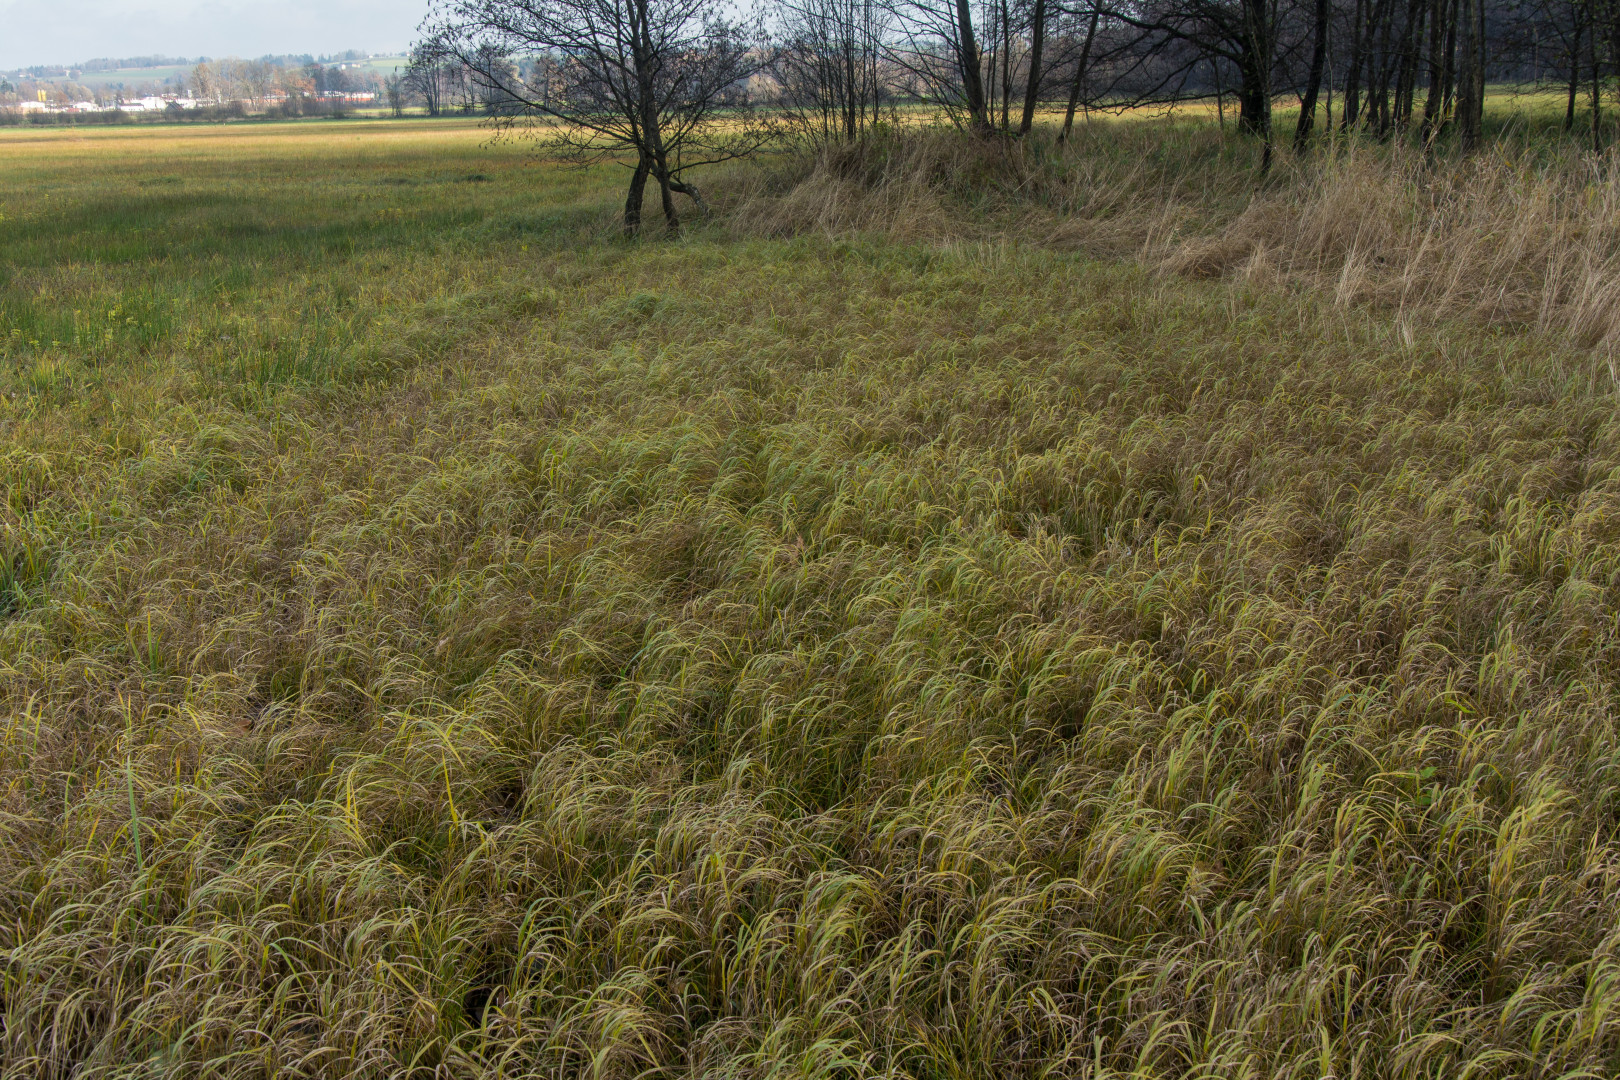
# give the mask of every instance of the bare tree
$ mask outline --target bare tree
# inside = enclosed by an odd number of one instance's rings
[[[734,22],[712,13],[712,5],[699,0],[446,0],[427,21],[418,54],[424,62],[457,64],[478,86],[502,95],[514,108],[496,121],[509,127],[547,117],[560,123],[547,132],[550,149],[581,164],[630,156],[634,161],[624,212],[625,233],[639,232],[644,189],[649,176],[658,184],[667,227],[674,234],[680,225],[672,194],[686,194],[702,209],[702,199],[687,175],[692,169],[752,154],[774,134],[750,110],[745,83],[768,59],[760,47],[759,25]],[[536,86],[510,59],[540,53],[559,57],[552,85]]]
[[[220,91],[219,82],[211,65],[206,62],[196,64],[191,73],[191,84],[192,92],[198,101],[216,102]]]
[[[1483,0],[1460,0],[1457,103],[1456,117],[1464,147],[1471,149],[1477,145],[1482,135],[1485,81],[1485,52]]]
[[[1295,152],[1303,152],[1307,145],[1314,125],[1317,102],[1321,89],[1325,67],[1330,27],[1330,0],[1315,0],[1314,21],[1314,44],[1311,63],[1294,138]]]
[[[1094,5],[1089,12],[1089,20],[1072,78],[1065,117],[1060,139],[1067,140],[1071,135],[1076,111],[1084,92],[1093,47],[1101,14],[1101,7]]]
[[[905,72],[919,97],[944,107],[956,122],[983,133],[999,127],[1028,132],[1046,95],[1068,100],[1062,138],[1071,131],[1078,106],[1114,108],[1216,96],[1218,107],[1229,88],[1238,96],[1239,130],[1264,140],[1263,163],[1272,154],[1272,104],[1286,94],[1297,95],[1301,107],[1293,141],[1301,151],[1323,128],[1316,115],[1322,98],[1339,90],[1342,109],[1327,124],[1388,139],[1418,133],[1430,145],[1454,128],[1464,149],[1480,144],[1485,127],[1486,83],[1507,90],[1556,87],[1565,97],[1565,129],[1576,135],[1576,105],[1589,95],[1591,126],[1577,132],[1592,148],[1601,150],[1620,110],[1604,108],[1604,98],[1620,81],[1620,0],[1085,0],[875,0],[889,4],[896,17],[887,55]]]
[[[1027,66],[1025,97],[1019,129],[1020,134],[1028,134],[1031,130],[1042,87],[1042,82],[1045,72],[1043,66],[1048,18],[1048,0],[1035,0],[1030,17],[1030,44]]]
[[[252,103],[258,105],[268,97],[271,85],[277,69],[264,60],[246,61],[240,65],[240,78],[242,86]]]
[[[881,118],[881,110],[889,91],[885,68],[884,48],[891,21],[890,13],[873,0],[784,0],[781,8],[783,41],[776,53],[774,75],[780,90],[780,102],[796,129],[817,141],[856,139]]]
[[[403,76],[396,73],[388,76],[384,82],[385,93],[392,115],[397,118],[403,116],[406,97],[408,89]]]
[[[417,50],[412,53],[411,61],[404,76],[404,85],[407,92],[420,97],[429,116],[438,117],[444,112],[447,101],[447,83],[445,65],[438,60],[428,57]]]
[[[897,33],[890,53],[896,64],[909,74],[923,95],[976,133],[987,134],[993,129],[987,96],[983,53],[980,48],[971,0],[890,0]]]

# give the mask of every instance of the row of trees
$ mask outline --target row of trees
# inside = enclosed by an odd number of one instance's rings
[[[1019,0],[782,0],[776,66],[789,99],[807,99],[842,117],[844,134],[853,134],[852,118],[871,113],[885,97],[934,99],[971,127],[1027,132],[1041,105],[1064,105],[1067,131],[1079,109],[1216,97],[1222,111],[1230,94],[1242,129],[1270,139],[1274,102],[1291,97],[1301,105],[1295,139],[1303,144],[1331,115],[1336,94],[1338,125],[1387,135],[1412,129],[1430,140],[1454,124],[1464,140],[1476,141],[1482,133],[1486,81],[1567,88],[1566,127],[1574,127],[1577,98],[1585,93],[1600,118],[1603,88],[1620,72],[1620,0]],[[839,67],[829,61],[850,56],[867,62]]]
[[[188,86],[181,87],[200,101],[216,103],[247,101],[257,104],[275,97],[317,96],[333,93],[386,93],[385,79],[373,71],[311,61],[287,63],[269,57],[256,60],[229,58],[198,63],[191,71]]]
[[[421,107],[430,117],[454,113],[513,114],[524,111],[522,104],[513,100],[489,79],[479,78],[474,71],[460,64],[440,61],[412,63],[405,71],[385,79],[385,94],[395,115],[402,115],[407,107]],[[506,81],[520,80],[544,98],[550,84],[542,70],[552,62],[550,57],[526,58],[518,62],[503,58],[480,57],[480,63],[489,68],[500,67]]]
[[[1267,166],[1275,148],[1273,109],[1279,98],[1300,104],[1292,141],[1302,151],[1326,126],[1434,141],[1452,130],[1466,147],[1483,137],[1487,80],[1567,89],[1566,128],[1575,127],[1579,97],[1589,99],[1592,140],[1599,140],[1604,89],[1620,71],[1620,0],[786,0],[750,17],[727,16],[701,0],[446,0],[428,21],[415,53],[414,78],[454,72],[491,111],[516,122],[539,115],[561,122],[563,148],[582,160],[627,153],[634,159],[625,213],[626,231],[638,229],[643,188],[655,181],[670,229],[679,227],[672,195],[699,197],[687,176],[693,168],[747,153],[788,129],[819,139],[858,139],[898,103],[927,102],[979,135],[1029,133],[1041,107],[1061,107],[1064,138],[1082,110],[1214,97],[1224,122],[1229,98],[1240,130],[1262,139]]]
[[[0,77],[0,108],[13,106],[20,101],[41,101],[56,105],[64,105],[79,101],[93,101],[99,104],[115,100],[115,95],[105,90],[91,88],[71,80],[48,80],[28,78],[21,78],[14,82],[5,77]]]

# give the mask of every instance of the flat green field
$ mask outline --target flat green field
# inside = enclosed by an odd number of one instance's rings
[[[39,1077],[1208,1077],[1602,1077],[1620,1073],[1620,418],[1608,365],[1505,326],[1406,323],[1274,285],[1183,278],[1011,241],[904,244],[875,237],[752,239],[721,224],[630,244],[613,235],[624,170],[563,171],[468,126],[354,122],[0,133],[0,1076]]]

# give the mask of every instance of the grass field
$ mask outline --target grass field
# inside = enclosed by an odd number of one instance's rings
[[[1620,1071],[1620,743],[1620,423],[1604,358],[1499,318],[1397,319],[1377,303],[1323,303],[1264,274],[1202,278],[1041,243],[699,227],[677,242],[614,239],[622,169],[564,172],[462,126],[353,123],[0,133],[0,1072],[6,1077],[1300,1077],[1603,1077]]]

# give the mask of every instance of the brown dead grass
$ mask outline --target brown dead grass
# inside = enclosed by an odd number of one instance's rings
[[[732,229],[757,236],[883,234],[898,241],[1000,240],[1078,250],[1103,258],[1135,258],[1165,275],[1256,279],[1320,293],[1337,303],[1385,307],[1407,322],[1458,317],[1552,331],[1607,354],[1620,338],[1620,173],[1613,158],[1535,145],[1502,145],[1474,157],[1426,155],[1411,147],[1342,143],[1304,161],[1286,160],[1267,181],[1257,179],[1252,145],[1223,135],[1208,122],[1095,122],[1064,147],[1049,141],[973,143],[948,130],[914,132],[861,147],[833,147],[751,179],[734,178],[728,211]]]

